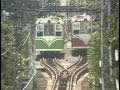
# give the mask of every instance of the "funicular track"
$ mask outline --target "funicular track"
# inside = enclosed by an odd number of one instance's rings
[[[59,80],[59,85],[57,90],[72,90],[73,86],[73,83],[77,83],[78,79],[83,75],[86,73],[86,67],[88,63],[87,63],[85,58],[80,56],[79,54],[78,60],[66,69],[59,74],[60,82]],[[66,76],[67,74],[66,78],[61,78],[63,73],[66,72],[67,73]],[[59,65],[62,67],[62,65],[58,62],[59,61],[55,59],[55,60],[58,64]]]
[[[53,82],[52,89],[50,90],[73,90],[74,88],[74,84],[76,84],[79,78],[86,73],[87,68],[86,67],[88,64],[84,58],[85,57],[81,57],[79,56],[77,61],[70,66],[66,69],[59,63],[57,58],[53,58],[55,59],[51,58],[41,59],[41,62],[48,71],[51,78]]]
[[[56,57],[55,59],[51,58],[44,58],[40,60],[40,63],[43,65],[45,65],[43,66],[47,69],[50,76],[53,82],[53,85],[51,90],[58,90],[60,80],[59,82],[59,80],[60,72],[64,70],[64,67],[58,63]]]
[[[82,58],[78,61],[80,62],[73,67],[75,68],[76,67],[78,68],[72,70],[74,71],[71,71],[71,74],[69,86],[68,90],[74,90],[74,86],[75,86],[79,78],[87,72],[87,67],[88,63],[84,60],[86,59],[82,59],[85,57],[80,57]]]
[[[57,62],[57,65],[60,65],[58,66],[64,69],[62,72],[59,73],[59,80],[58,78],[59,85],[56,87],[59,87],[55,90],[70,90],[70,87],[72,83],[71,82],[71,78],[73,78],[69,76],[73,75],[72,72],[73,74],[76,69],[76,67],[81,65],[86,62],[84,61],[82,61],[82,56],[81,58],[79,54],[78,60],[66,69],[63,68],[63,66],[57,61],[59,60],[55,58],[54,62],[55,61],[56,64]],[[79,71],[78,70],[78,72],[79,72]],[[75,74],[76,74],[76,73],[75,72]]]
[[[53,61],[58,67],[59,65],[59,69],[60,67],[63,71],[64,69],[64,67],[59,63],[57,58],[53,59]]]
[[[54,84],[54,88],[51,90],[66,90],[68,81],[69,79],[69,72],[58,62],[58,58],[54,58],[56,59],[45,59],[47,60],[44,59],[45,62],[57,73],[57,77],[55,83]]]
[[[69,80],[69,72],[66,70],[65,70],[61,72],[59,78],[59,82],[58,89],[56,90],[66,90],[67,89],[67,85]]]
[[[56,86],[54,88],[53,90],[66,90],[66,87],[67,87],[68,77],[69,74],[68,71],[66,71],[66,69],[58,62],[58,58],[55,57],[52,61],[48,61],[49,65],[51,65],[51,67],[53,67],[56,70],[56,73],[57,73],[57,79],[55,83]],[[65,75],[65,74],[67,74]],[[67,72],[67,73],[66,72]],[[66,76],[67,75],[67,76]]]
[[[66,90],[69,77],[69,72],[57,61],[59,60],[55,58],[54,61],[56,64],[56,65],[60,66],[58,67],[62,69],[61,70],[59,73],[57,84],[58,85],[56,89],[54,90]]]
[[[66,69],[70,72],[75,70],[72,70],[76,68],[74,67],[81,62],[81,58],[79,54],[78,60]]]
[[[56,58],[54,59],[46,59],[47,64],[50,66],[51,66],[51,67],[56,73],[57,74],[56,79],[54,83],[54,88],[51,90],[58,90],[60,79],[59,80],[60,72],[64,70],[64,67],[57,62]]]
[[[44,66],[48,71],[53,83],[52,88],[51,90],[55,90],[57,80],[58,74],[57,74],[55,69],[54,69],[48,64],[46,58],[45,60],[44,58],[40,60],[42,64],[43,66],[44,64]],[[52,66],[52,63],[51,64]]]

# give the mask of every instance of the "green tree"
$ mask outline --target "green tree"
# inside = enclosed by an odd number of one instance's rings
[[[99,22],[94,24],[96,25],[95,29],[96,30],[91,36],[91,37],[89,45],[89,46],[92,48],[88,49],[88,64],[89,62],[88,66],[89,74],[89,78],[91,82],[95,82],[97,85],[98,86],[99,86],[99,82],[100,72],[99,66],[100,52],[100,34],[99,30],[100,26]]]
[[[2,85],[1,86],[2,90],[13,90],[14,87],[16,83],[16,79],[17,81],[16,77],[19,77],[20,75],[18,72],[20,68],[20,63],[21,61],[21,66],[23,67],[27,65],[28,67],[28,64],[25,59],[26,58],[24,53],[20,52],[15,45],[15,39],[16,39],[14,35],[15,30],[14,26],[15,27],[13,23],[15,21],[10,20],[8,15],[7,17],[2,11],[1,13],[1,81]],[[25,72],[23,71],[19,73]]]
[[[115,1],[111,0],[111,14],[112,15],[108,16],[108,11],[106,10],[104,10],[104,28],[105,26],[104,31],[104,40],[103,44],[104,46],[104,50],[103,54],[104,52],[103,62],[105,67],[104,68],[104,74],[105,90],[116,90],[115,83],[116,74],[117,75],[119,74],[115,72],[118,68],[118,64],[114,61],[115,59],[114,60],[115,56],[114,53],[113,53],[115,49],[118,49],[118,39],[115,40],[112,44],[112,60],[113,64],[112,68],[114,73],[112,79],[113,77],[113,81],[111,81],[109,71],[110,68],[109,63],[109,56],[108,58],[109,54],[107,46],[108,48],[110,44],[110,42],[113,38],[118,37],[119,33],[119,27],[118,23],[119,23],[118,19],[119,15],[118,17],[119,4],[118,0]],[[89,46],[93,48],[88,49],[88,58],[89,66],[88,64],[89,74],[89,79],[93,82],[97,82],[99,85],[100,72],[99,63],[101,51],[100,48],[100,41],[101,43],[100,36],[100,29],[101,31],[100,23],[98,22],[96,22],[95,27],[95,31],[91,36],[91,42],[90,40]],[[110,24],[110,28],[108,28],[108,24]],[[96,0],[90,0],[93,2]],[[110,18],[110,22],[109,20]],[[105,2],[104,3],[105,5]],[[107,28],[109,29],[106,29]]]

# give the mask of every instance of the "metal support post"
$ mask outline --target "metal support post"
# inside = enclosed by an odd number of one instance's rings
[[[111,43],[110,41],[109,52],[109,58],[110,70],[110,76],[112,82],[112,54],[111,47]]]
[[[109,22],[108,27],[110,31],[110,22],[109,24],[110,20],[111,10],[111,0],[109,0],[108,5],[108,12],[109,20],[108,24]]]
[[[103,56],[104,55],[103,52],[103,15],[104,17],[103,10],[103,0],[101,0],[101,66],[102,64],[101,70],[101,74],[102,86],[102,90],[106,90],[104,88],[104,69]]]
[[[20,85],[20,90],[21,90],[21,73],[22,69],[21,71],[22,63],[20,58],[20,83],[19,81]],[[22,53],[22,45],[21,44],[22,44],[21,40],[22,38],[21,34],[18,35],[20,35],[20,49]],[[23,33],[21,31],[21,14],[20,16],[19,25],[20,29],[20,33]]]
[[[19,45],[18,49],[20,52],[21,54],[22,52],[22,33],[21,35],[22,31],[22,30],[21,26],[22,28],[21,21],[21,11],[17,13],[20,13],[18,15],[19,19],[17,20],[17,24],[18,30],[17,31],[19,32],[16,32],[20,34],[18,34],[19,36],[17,37],[19,37],[18,41],[20,42]],[[21,88],[21,81],[22,83],[21,79],[21,75],[22,67],[22,62],[20,57],[19,60],[20,58],[19,64],[20,64],[19,68],[20,72],[19,70],[20,75],[19,80],[19,90],[23,90]]]
[[[13,68],[14,72],[14,76],[13,74],[14,78],[13,89],[14,90],[16,89],[16,61],[14,56],[14,70]]]
[[[110,70],[110,78],[112,82],[112,54],[111,47],[111,43],[110,41],[109,50],[109,58]],[[109,0],[108,3],[108,16],[110,17],[111,11],[111,7],[110,9],[111,5],[111,0]],[[110,31],[110,22],[109,24],[110,20],[110,19],[109,17],[108,28]]]

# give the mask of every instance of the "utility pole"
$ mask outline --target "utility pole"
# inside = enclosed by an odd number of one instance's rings
[[[102,84],[101,82],[102,86],[102,90],[106,90],[104,88],[104,70],[103,57],[104,53],[103,55],[103,28],[104,30],[103,25],[103,18],[104,20],[103,15],[104,17],[103,8],[104,10],[103,5],[104,0],[101,0],[101,78]]]
[[[110,78],[112,82],[112,59],[111,54],[112,56],[111,47],[111,43],[110,41],[109,50],[109,58],[110,70]],[[109,0],[108,3],[108,15],[110,18],[111,13],[111,0]],[[110,31],[110,22],[109,24],[110,20],[110,19],[109,17],[108,28]]]
[[[16,60],[14,55],[14,70],[13,68],[14,72],[13,74],[14,76],[14,81],[13,86],[13,90],[16,90]]]
[[[20,13],[18,14],[19,18],[17,21],[17,31],[18,35],[17,33],[18,37],[17,35],[19,44],[18,47],[19,53],[21,53],[22,51],[22,45],[21,38],[22,40],[21,35],[22,35],[21,32],[21,18],[20,20],[21,16]],[[21,90],[21,55],[19,54],[19,90]]]
[[[16,1],[17,6],[18,5],[21,5],[20,9],[21,10],[17,12],[18,14],[17,26],[18,28],[17,29],[18,37],[17,35],[19,44],[18,46],[20,47],[18,47],[19,53],[22,53],[22,27],[21,22],[22,24],[21,20],[22,16],[22,9],[21,11],[22,5],[21,6],[22,2],[23,1],[18,2],[20,1]],[[19,58],[19,90],[22,90],[21,85],[22,81],[21,79],[22,75],[21,77],[22,67],[22,60],[21,62],[22,58],[21,60],[21,54],[18,55],[20,55]]]

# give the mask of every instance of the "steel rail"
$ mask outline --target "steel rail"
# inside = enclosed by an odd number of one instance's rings
[[[81,62],[82,58],[82,56],[81,58],[79,54],[79,57],[77,61],[67,68],[68,72],[69,70],[70,69],[76,65],[77,64]]]
[[[58,59],[57,61],[56,56],[54,60],[53,60],[55,64],[62,68],[64,71],[64,67],[59,63],[58,64]]]
[[[76,71],[72,73],[70,80],[69,90],[72,90],[73,81],[75,76],[77,73],[81,73],[85,68],[86,70],[86,66],[89,64],[87,63],[83,65],[82,66],[75,70]]]
[[[51,79],[52,79],[53,72],[52,74],[50,68],[47,67],[42,58],[40,61],[40,63],[43,67],[44,65],[44,69],[45,68],[49,71],[47,72]]]
[[[79,59],[77,61],[67,68],[67,69],[70,73],[70,77],[71,77],[72,73],[70,70],[70,69],[74,67],[79,63],[81,62],[82,58],[82,56],[81,58],[79,54]],[[72,78],[70,78],[68,84],[67,90],[70,90],[71,84],[71,79]]]
[[[86,64],[77,69],[72,75],[71,77],[71,81],[70,90],[72,90],[73,86],[74,79],[75,81],[77,81],[73,78],[75,78],[76,74],[79,73],[83,73],[81,72],[87,68],[85,67],[89,64],[87,62]]]
[[[52,67],[48,64],[47,63],[46,59],[43,59],[43,63],[45,64],[46,68],[50,70],[53,74],[52,79],[53,79],[53,83],[52,90],[55,90],[57,79],[57,74],[53,68],[50,68]]]

